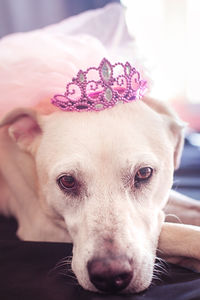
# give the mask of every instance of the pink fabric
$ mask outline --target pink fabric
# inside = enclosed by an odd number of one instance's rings
[[[19,33],[8,36],[0,40],[0,117],[15,107],[33,106],[42,101],[51,99],[53,95],[65,93],[66,84],[77,73],[79,69],[86,69],[92,65],[98,65],[103,57],[107,57],[111,62],[120,61],[124,62],[128,60],[137,67],[133,50],[135,46],[132,39],[129,35],[126,26],[122,7],[118,4],[111,4],[102,9],[90,11],[70,18],[58,24],[27,33]]]

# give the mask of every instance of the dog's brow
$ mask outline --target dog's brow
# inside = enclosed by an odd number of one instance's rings
[[[135,156],[134,156],[132,160],[127,161],[127,165],[126,168],[132,175],[138,168],[142,167],[149,166],[155,167],[159,165],[158,159],[151,153],[151,154],[144,152],[146,153],[140,153],[139,155]]]
[[[70,157],[70,161],[68,162],[65,160],[60,160],[52,169],[50,173],[53,175],[55,175],[63,173],[73,173],[75,175],[79,175],[81,176],[83,168],[82,170],[81,165],[81,161],[77,161],[73,163],[71,162],[75,160],[74,159]]]

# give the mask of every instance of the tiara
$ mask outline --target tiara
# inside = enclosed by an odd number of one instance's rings
[[[65,111],[100,111],[112,107],[118,103],[126,103],[137,99],[141,99],[147,88],[147,82],[140,79],[140,73],[127,62],[124,64],[119,62],[112,65],[105,57],[98,67],[91,67],[84,71],[80,70],[70,83],[67,84],[65,95],[56,95],[51,99],[51,103],[56,106]]]

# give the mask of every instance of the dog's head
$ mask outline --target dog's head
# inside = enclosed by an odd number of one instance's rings
[[[172,183],[174,167],[178,166],[182,145],[182,124],[164,105],[150,99],[146,99],[127,104],[119,104],[115,107],[101,112],[68,112],[57,111],[47,115],[43,115],[27,110],[17,110],[6,117],[1,124],[7,124],[10,136],[20,149],[29,153],[34,158],[37,176],[37,183],[41,208],[45,213],[56,217],[64,222],[73,242],[73,253],[72,268],[80,284],[86,289],[94,291],[117,292],[117,291],[138,292],[148,287],[152,279],[157,243],[164,216],[162,210],[166,203]]]

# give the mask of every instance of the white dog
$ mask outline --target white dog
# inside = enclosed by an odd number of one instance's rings
[[[186,244],[182,245],[185,234],[176,233],[184,230],[184,225],[163,225],[164,217],[163,210],[167,202],[172,184],[174,167],[178,167],[182,146],[182,135],[183,125],[163,104],[148,98],[127,104],[119,104],[112,108],[101,112],[74,112],[52,111],[48,104],[34,110],[18,109],[11,112],[1,122],[0,139],[1,175],[0,179],[1,193],[0,210],[7,215],[14,215],[18,221],[18,237],[29,240],[73,242],[73,253],[72,268],[80,284],[86,289],[94,291],[99,290],[109,292],[123,291],[128,292],[139,292],[148,287],[152,279],[155,258],[160,232],[163,226],[159,248],[174,262],[179,262],[170,257],[189,256],[199,259],[197,235],[199,229],[188,227],[190,243],[196,243],[189,253]],[[198,206],[195,201],[195,212]],[[173,242],[179,239],[180,243]]]
[[[126,104],[119,103],[115,107],[98,112],[63,112],[52,106],[49,101],[54,94],[63,92],[63,88],[80,67],[82,69],[95,64],[104,56],[108,57],[106,50],[98,40],[89,36],[76,36],[77,32],[84,32],[85,26],[90,34],[99,28],[98,37],[113,55],[135,58],[120,7],[109,6],[101,11],[90,12],[55,26],[36,32],[16,35],[3,39],[0,43],[0,93],[1,97],[0,114],[0,187],[1,191],[0,210],[2,214],[16,217],[18,224],[17,235],[23,240],[73,242],[72,268],[80,284],[86,289],[93,291],[116,292],[139,292],[148,287],[152,279],[157,248],[162,256],[173,262],[199,270],[199,255],[200,233],[198,227],[169,223],[165,223],[164,207],[170,220],[170,214],[175,213],[183,222],[199,225],[200,203],[173,193],[167,209],[165,206],[170,196],[174,169],[178,166],[182,149],[184,124],[178,118],[167,106],[148,97]],[[68,36],[70,27],[74,36]]]

